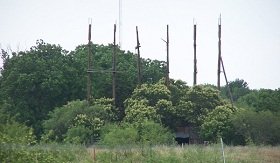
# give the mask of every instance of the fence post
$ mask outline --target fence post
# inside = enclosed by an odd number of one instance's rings
[[[225,155],[224,151],[223,142],[222,138],[220,138],[222,151],[223,163],[225,163]]]

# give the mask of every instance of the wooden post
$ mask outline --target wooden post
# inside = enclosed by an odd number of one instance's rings
[[[170,81],[169,74],[170,73],[169,70],[169,25],[167,25],[167,38],[166,42],[167,50],[167,60],[166,75],[166,86],[169,86]]]
[[[217,85],[219,91],[220,89],[220,75],[221,69],[220,71],[221,65],[221,14],[218,22],[218,39],[219,37],[218,46],[218,64],[217,79]]]
[[[141,69],[141,63],[140,50],[140,46],[141,48],[139,41],[138,31],[138,27],[136,25],[136,29],[137,41],[137,47],[136,45],[137,53],[137,63],[138,77],[138,85],[141,85],[141,77],[142,75],[141,72],[142,74]]]
[[[115,107],[116,105],[116,24],[114,24],[114,33],[113,48],[112,63],[112,93],[113,103]]]
[[[94,147],[93,156],[94,154],[93,158],[94,156],[94,161],[96,161],[96,151]]]
[[[87,81],[87,101],[90,102],[92,98],[92,70],[91,72],[92,68],[92,54],[91,43],[92,45],[91,40],[91,19],[89,23],[88,39],[88,69],[87,74],[88,72]]]
[[[193,74],[194,72],[193,76],[194,75],[193,81],[193,85],[194,87],[197,83],[197,65],[196,50],[196,25],[194,22],[194,45],[193,43],[194,49],[194,70]]]
[[[220,138],[221,146],[222,153],[223,163],[226,163],[225,158],[225,154],[224,149],[223,142],[222,138]]]

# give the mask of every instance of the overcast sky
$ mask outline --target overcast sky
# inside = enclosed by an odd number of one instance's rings
[[[166,25],[169,24],[170,32],[170,77],[177,79],[182,79],[192,86],[193,78],[193,17],[197,23],[197,47],[198,69],[198,84],[207,83],[216,84],[218,45],[218,16],[222,13],[222,55],[229,81],[240,78],[248,82],[250,88],[266,88],[275,89],[280,87],[280,0],[274,0],[152,0],[122,0],[122,20],[121,37],[122,49],[135,52],[136,41],[135,26],[138,25],[141,48],[141,56],[147,58],[165,60],[166,51],[165,44],[161,39],[166,37]],[[43,39],[46,43],[59,44],[67,50],[74,50],[77,45],[87,43],[88,17],[92,18],[93,27],[92,32],[92,42],[106,45],[113,41],[113,24],[119,21],[118,0],[0,0],[0,44],[3,49],[10,47],[14,51],[27,50],[36,43],[36,39]],[[221,83],[224,84],[224,77]]]

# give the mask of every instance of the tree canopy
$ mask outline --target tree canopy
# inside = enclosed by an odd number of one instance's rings
[[[239,78],[228,83],[233,96],[234,106],[229,105],[228,94],[225,86],[219,91],[215,86],[207,85],[188,86],[184,81],[171,79],[168,87],[164,82],[166,63],[162,61],[141,58],[143,73],[142,84],[137,84],[137,58],[135,54],[116,49],[117,54],[116,105],[112,103],[112,61],[113,45],[100,45],[92,44],[91,49],[86,45],[79,45],[74,51],[68,52],[59,45],[49,44],[39,39],[30,50],[9,54],[2,49],[0,54],[4,61],[0,77],[0,126],[4,131],[1,137],[9,137],[16,142],[34,142],[33,130],[39,141],[45,142],[54,141],[72,143],[82,143],[86,144],[98,141],[106,143],[111,143],[118,139],[119,144],[127,139],[134,144],[140,141],[150,144],[167,142],[172,136],[171,132],[178,127],[195,127],[201,139],[216,142],[217,138],[223,137],[226,143],[241,144],[279,144],[279,137],[280,89],[273,90],[267,89],[251,90],[245,80]],[[85,101],[86,91],[88,49],[92,51],[93,59],[92,92],[93,100],[89,102]],[[22,131],[27,139],[18,140],[11,134],[20,135],[15,130]],[[162,133],[161,137],[157,137],[157,133]],[[112,125],[112,132],[107,130]]]
[[[0,85],[0,103],[6,106],[4,111],[11,115],[19,115],[15,118],[20,122],[33,127],[37,136],[42,133],[42,121],[46,119],[49,112],[55,108],[66,104],[68,101],[85,99],[86,91],[86,79],[87,65],[88,45],[80,45],[73,52],[68,52],[58,45],[50,44],[46,43],[42,40],[38,40],[35,46],[31,47],[30,50],[12,54],[14,55],[10,57],[5,53],[1,55],[6,58],[1,72]],[[103,45],[93,45],[92,48],[94,64],[94,69],[99,72],[93,73],[93,98],[98,99],[104,97],[112,98],[112,77],[111,73],[104,73],[104,70],[111,70],[112,64],[112,45],[105,46]],[[129,97],[137,84],[136,71],[136,56],[130,52],[125,52],[117,49],[117,69],[120,73],[117,73],[117,106],[120,110],[119,119],[123,118],[123,101]],[[164,71],[162,67],[164,62],[142,59],[144,72],[143,77],[144,81],[148,81],[148,78],[153,77],[153,81],[157,81],[164,76]]]

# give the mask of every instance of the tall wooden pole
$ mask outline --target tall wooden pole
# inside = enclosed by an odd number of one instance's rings
[[[218,63],[217,78],[217,85],[219,91],[220,89],[220,78],[221,68],[220,70],[221,66],[221,14],[218,22],[218,39],[219,37],[218,46]]]
[[[114,33],[113,48],[112,63],[112,93],[113,103],[115,107],[116,105],[116,24],[114,24]]]
[[[141,63],[140,50],[140,46],[141,48],[139,41],[138,31],[138,27],[136,25],[136,29],[137,41],[137,47],[136,45],[137,53],[137,64],[138,78],[138,83],[140,86],[141,82],[141,77],[142,76],[141,72],[142,74],[141,69]]]
[[[194,49],[194,70],[193,74],[194,76],[193,81],[193,85],[194,87],[197,83],[197,65],[196,50],[196,24],[194,24],[194,45],[193,43]]]
[[[91,49],[92,51],[91,46],[91,21],[89,24],[88,39],[88,69],[87,74],[88,72],[87,81],[87,101],[90,102],[92,98],[92,70],[91,72],[92,68],[92,53]]]
[[[221,65],[222,67],[223,73],[225,78],[226,84],[227,89],[230,96],[230,99],[232,107],[233,107],[233,99],[231,91],[229,87],[229,86],[225,70],[221,54],[221,15],[220,15],[218,23],[218,30],[219,28],[218,35],[219,40],[218,44],[219,52],[218,56],[219,54],[218,59],[218,79],[217,86],[220,91],[220,81]]]
[[[166,42],[167,50],[167,60],[166,75],[166,86],[169,86],[170,81],[169,74],[170,73],[169,70],[169,25],[167,25],[167,38]]]

